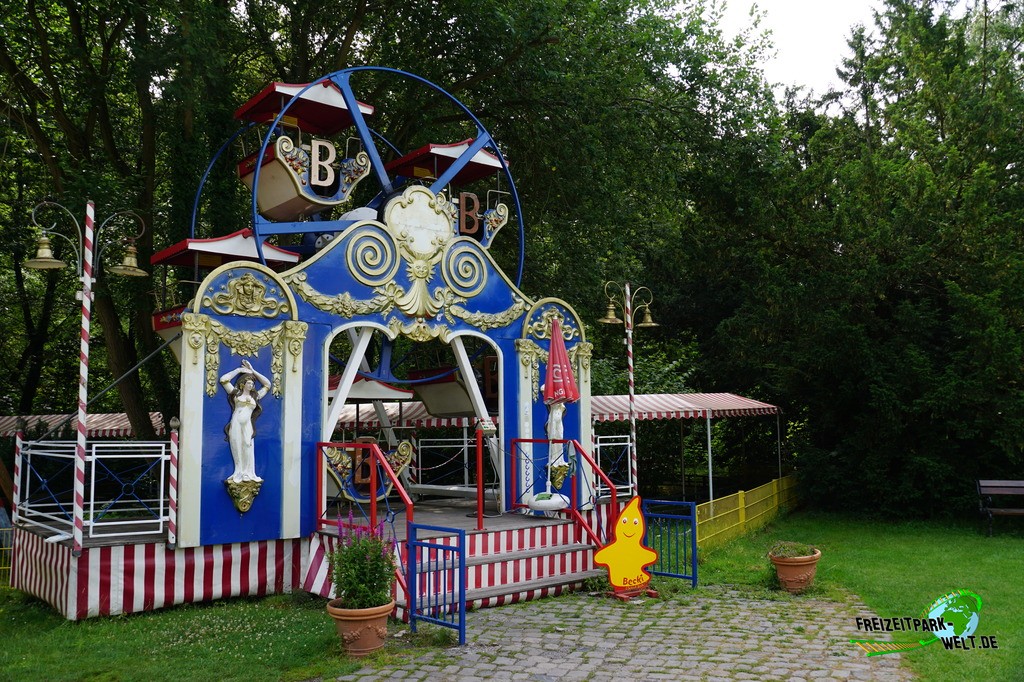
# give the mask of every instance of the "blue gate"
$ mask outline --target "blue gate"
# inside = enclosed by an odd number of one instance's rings
[[[465,644],[466,636],[465,618],[466,608],[466,542],[464,530],[417,524],[408,525],[409,532],[407,564],[409,619],[411,631],[416,632],[417,622],[421,620],[457,630],[459,634],[459,645]],[[458,537],[457,546],[447,545],[434,541],[416,539],[420,531],[440,532]]]
[[[697,582],[696,503],[685,502],[654,500],[642,500],[642,511],[647,524],[644,544],[657,552],[659,556],[658,561],[649,569],[652,574],[688,579],[696,588]]]

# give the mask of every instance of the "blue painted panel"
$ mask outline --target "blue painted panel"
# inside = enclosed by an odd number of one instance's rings
[[[256,473],[264,481],[249,511],[243,514],[236,509],[224,482],[234,471],[233,457],[223,429],[231,417],[231,408],[223,388],[218,383],[216,396],[205,395],[203,441],[202,490],[200,533],[201,545],[275,539],[281,537],[281,518],[282,492],[281,401],[270,392],[261,400],[262,412],[256,421],[255,456]],[[221,347],[219,376],[239,365],[240,359]],[[249,359],[254,368],[267,377],[271,377],[269,349],[262,356]]]

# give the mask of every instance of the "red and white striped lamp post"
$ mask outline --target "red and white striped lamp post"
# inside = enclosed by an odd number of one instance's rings
[[[649,288],[642,286],[633,291],[630,282],[619,283],[614,281],[607,281],[603,289],[608,300],[606,315],[598,321],[605,324],[624,324],[627,361],[628,401],[628,413],[630,428],[630,482],[633,496],[638,493],[637,441],[636,433],[633,337],[634,315],[641,309],[645,310],[642,321],[634,326],[638,328],[648,328],[660,326],[651,317],[650,306],[653,301],[653,294]],[[620,319],[616,316],[617,308],[622,310],[624,319]]]
[[[122,264],[108,268],[110,272],[124,276],[148,276],[147,272],[138,267],[134,241],[144,234],[146,227],[141,217],[133,211],[120,211],[109,216],[95,229],[95,205],[91,200],[87,202],[84,230],[70,210],[55,201],[43,201],[32,210],[32,222],[43,231],[38,241],[36,256],[23,264],[27,268],[41,270],[65,268],[67,264],[53,256],[49,236],[56,236],[68,242],[75,252],[81,288],[77,295],[81,299],[80,360],[76,453],[74,479],[73,552],[80,555],[83,541],[88,389],[88,377],[91,307],[93,295],[94,270],[98,267],[102,253],[113,241],[101,244],[98,240],[103,228],[113,219],[120,216],[129,216],[137,220],[142,229],[136,234],[118,241],[127,242]],[[64,212],[75,223],[75,240],[56,231],[57,222],[47,227],[37,222],[37,211],[46,208],[54,208]]]

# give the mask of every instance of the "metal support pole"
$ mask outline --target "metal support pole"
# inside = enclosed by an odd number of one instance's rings
[[[12,527],[17,525],[19,520],[19,511],[21,491],[21,477],[24,437],[23,431],[19,430],[16,432],[15,443],[14,476],[13,475],[12,491],[13,495],[12,504]]]
[[[780,417],[778,413],[776,413],[777,421],[777,445],[778,467],[778,477],[781,481],[782,476],[781,455],[781,436]]]
[[[605,282],[605,294],[608,300],[607,314],[598,322],[610,324],[624,323],[627,362],[628,406],[628,416],[630,428],[629,456],[629,491],[634,495],[638,494],[638,456],[636,426],[636,404],[633,342],[634,316],[637,310],[645,310],[645,316],[640,324],[641,328],[659,326],[651,319],[650,306],[653,301],[653,295],[647,287],[642,286],[633,291],[631,283],[627,281],[620,285],[616,281]],[[615,309],[617,305],[621,305],[624,320],[618,319]],[[639,298],[639,306],[634,306],[634,297]]]
[[[75,252],[81,284],[80,296],[81,300],[80,355],[76,451],[74,464],[72,538],[73,556],[80,556],[83,548],[85,476],[87,454],[88,378],[91,310],[93,295],[94,270],[100,259],[103,249],[97,238],[107,223],[117,216],[128,214],[134,216],[143,227],[135,237],[128,238],[129,246],[122,264],[110,269],[117,274],[132,276],[146,276],[145,272],[137,267],[133,242],[145,232],[146,227],[140,216],[131,211],[122,211],[111,215],[95,228],[95,206],[93,201],[88,200],[84,230],[71,211],[57,202],[43,201],[32,210],[32,222],[44,230],[36,257],[25,262],[25,267],[46,270],[66,267],[64,263],[53,258],[43,246],[47,243],[51,228],[41,227],[36,219],[36,210],[45,206],[59,209],[70,217],[75,226],[74,240],[56,232],[52,233],[68,241]]]
[[[680,446],[681,468],[682,499],[686,501],[686,472],[685,468],[686,464],[685,449],[685,428],[684,423],[681,419],[679,423],[680,429]]]
[[[714,500],[713,489],[712,449],[711,428],[711,417],[709,412],[706,417],[707,431],[708,466],[709,502],[713,505]]]
[[[177,538],[177,509],[178,487],[178,428],[172,424],[170,436],[169,487],[168,547],[173,550],[176,546]]]
[[[74,528],[73,533],[73,555],[78,556],[82,553],[84,521],[84,496],[85,480],[89,357],[94,237],[94,222],[95,210],[94,203],[90,200],[87,204],[83,244],[81,258],[82,306],[81,311],[79,387],[73,513]]]
[[[628,398],[628,412],[630,428],[630,477],[631,493],[633,497],[638,494],[638,459],[635,414],[635,392],[633,346],[633,320],[630,282],[626,281],[624,285],[624,319],[627,362]]]
[[[484,530],[484,483],[483,474],[484,470],[483,465],[483,430],[478,422],[475,434],[476,436],[476,466],[477,488],[477,526],[476,530],[480,531]]]

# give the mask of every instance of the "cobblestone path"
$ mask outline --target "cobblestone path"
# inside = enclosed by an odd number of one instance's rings
[[[364,669],[338,680],[443,680],[447,682],[484,679],[548,682],[578,680],[623,681],[814,680],[862,680],[903,682],[915,678],[900,662],[899,653],[868,658],[848,639],[859,636],[854,618],[876,616],[854,596],[842,603],[805,598],[770,600],[727,589],[708,588],[658,599],[645,599],[627,603],[585,593],[472,612],[467,617],[467,644],[459,648],[410,650],[397,656],[402,663],[368,663]]]

